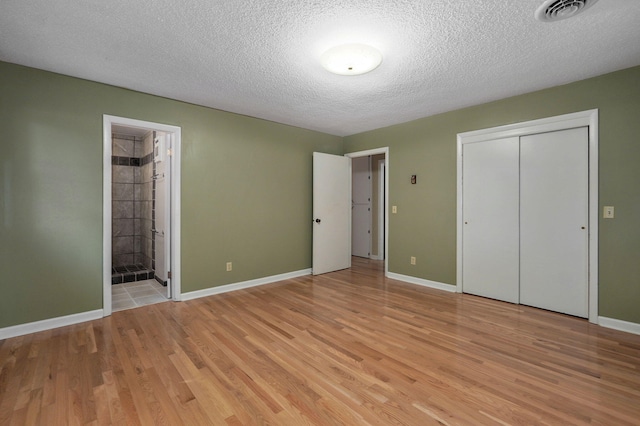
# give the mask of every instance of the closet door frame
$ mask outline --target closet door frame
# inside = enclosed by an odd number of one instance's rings
[[[570,129],[578,127],[588,127],[589,142],[589,205],[588,209],[589,219],[589,240],[588,293],[589,301],[588,318],[590,322],[598,324],[598,218],[599,208],[598,187],[598,109],[584,111],[491,128],[461,133],[457,134],[457,255],[456,292],[463,293],[463,214],[463,191],[462,148],[464,144],[510,137],[519,137],[539,133]]]

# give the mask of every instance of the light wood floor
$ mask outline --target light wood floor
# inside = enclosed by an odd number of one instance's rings
[[[553,424],[640,425],[640,336],[609,330],[572,317],[471,296],[431,290],[382,278],[382,263],[354,258],[354,268],[317,277],[303,277],[275,284],[179,303],[167,302],[114,313],[110,318],[0,341],[0,425],[132,424],[149,425],[237,425],[260,424],[287,425],[326,425],[395,424],[416,425]]]

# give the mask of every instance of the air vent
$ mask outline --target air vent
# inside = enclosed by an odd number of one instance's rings
[[[535,15],[536,19],[545,22],[553,22],[565,19],[570,18],[582,12],[597,2],[597,0],[547,0],[536,10]]]

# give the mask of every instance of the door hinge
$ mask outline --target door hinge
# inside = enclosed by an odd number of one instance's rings
[[[167,156],[169,156],[169,157],[173,156],[173,149],[169,148],[168,150],[167,148]]]
[[[168,276],[167,274],[168,279],[171,279],[172,278],[172,274],[171,271],[168,271]]]

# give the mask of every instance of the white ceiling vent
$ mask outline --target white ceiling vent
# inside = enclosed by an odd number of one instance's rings
[[[596,0],[547,0],[536,10],[535,15],[536,19],[545,22],[552,22],[569,18],[578,14],[590,7],[598,1]]]

